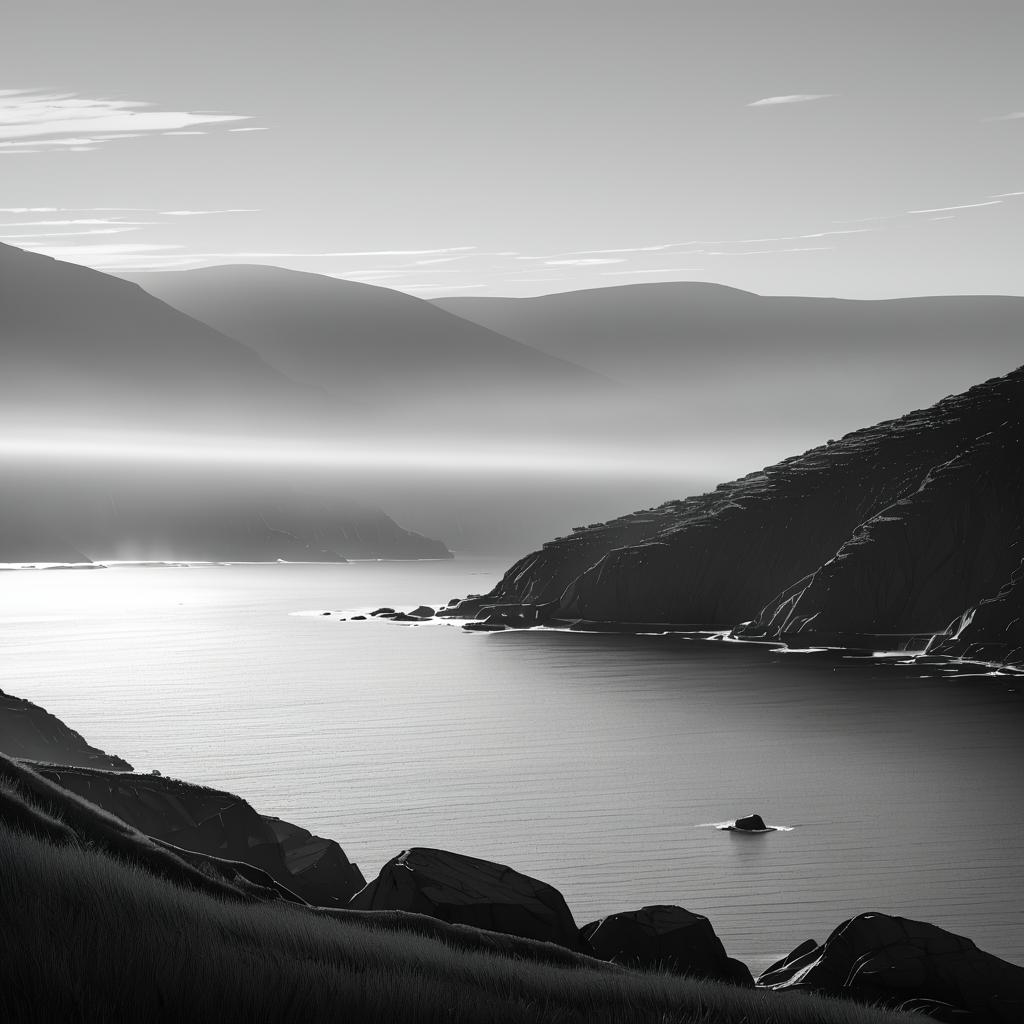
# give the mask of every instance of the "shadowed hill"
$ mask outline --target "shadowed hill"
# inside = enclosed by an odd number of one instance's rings
[[[283,430],[305,437],[331,420],[325,393],[314,387],[296,384],[241,343],[159,301],[135,285],[100,272],[0,244],[0,420],[14,430],[96,427],[135,430],[238,433]]]
[[[390,416],[428,414],[434,423],[470,409],[499,415],[504,411],[529,409],[528,420],[549,418],[555,409],[545,409],[545,402],[567,401],[579,390],[591,397],[615,392],[610,383],[592,372],[439,309],[427,301],[387,288],[268,266],[238,265],[183,271],[142,273],[128,276],[153,295],[217,329],[241,339],[269,363],[296,380],[324,388],[343,401],[355,398]]]

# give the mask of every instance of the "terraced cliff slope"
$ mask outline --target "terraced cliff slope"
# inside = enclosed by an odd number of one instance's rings
[[[1020,465],[1024,371],[1018,370],[898,419],[880,423],[697,496],[575,530],[516,563],[489,595],[461,603],[456,609],[510,624],[557,619],[636,625],[654,623],[703,627],[737,627],[744,636],[850,638],[866,634],[940,634],[966,610],[999,593],[1021,561],[1024,478]],[[1001,600],[1011,604],[1018,585]]]

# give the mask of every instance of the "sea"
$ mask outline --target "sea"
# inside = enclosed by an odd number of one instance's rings
[[[692,636],[599,634],[542,630],[471,634],[450,621],[410,624],[350,618],[385,604],[400,609],[490,590],[508,559],[468,558],[451,561],[112,567],[85,571],[32,569],[0,573],[0,689],[44,706],[95,745],[137,767],[238,793],[263,813],[280,816],[337,841],[370,879],[385,861],[411,846],[437,847],[497,861],[552,884],[563,893],[578,923],[649,904],[677,904],[709,917],[729,952],[759,971],[807,938],[822,939],[845,918],[872,910],[929,921],[973,939],[983,949],[1024,965],[1024,679],[967,666],[907,663],[905,656],[854,657]],[[780,830],[764,835],[739,835],[716,826],[755,811]]]

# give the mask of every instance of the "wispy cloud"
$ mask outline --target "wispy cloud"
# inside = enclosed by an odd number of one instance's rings
[[[643,275],[674,274],[694,274],[705,273],[704,268],[700,267],[673,267],[663,268],[638,269],[628,270],[606,271],[601,272],[603,276],[620,276]]]
[[[147,254],[162,250],[181,249],[181,245],[138,243],[116,243],[114,244],[75,245],[33,246],[33,251],[59,259],[70,259],[82,257],[96,257]]]
[[[991,122],[1008,121],[1024,119],[1024,111],[1016,111],[1005,114],[984,118],[985,121]]]
[[[1015,192],[1010,192],[998,194],[995,194],[991,197],[996,199],[1005,198],[1024,196],[1024,191],[1017,191]]]
[[[749,107],[760,107],[809,102],[831,97],[835,94],[788,94],[761,98],[746,105]]]
[[[145,102],[127,100],[86,98],[73,93],[56,93],[35,89],[0,91],[0,146],[10,152],[28,141],[33,149],[40,146],[65,147],[69,149],[88,148],[117,139],[136,138],[146,135],[174,132],[200,125],[209,125],[248,119],[248,115],[160,110]]]
[[[138,228],[129,226],[128,227],[92,229],[87,230],[54,232],[20,233],[11,234],[0,230],[0,238],[7,239],[26,239],[56,237],[75,237],[118,234],[138,230]]]
[[[208,210],[170,210],[158,211],[164,216],[184,217],[213,215],[219,214],[253,213],[260,212],[258,209],[246,208],[228,208],[230,209]]]
[[[145,226],[159,223],[152,221],[134,221],[114,220],[103,218],[76,218],[72,219],[42,220],[0,223],[0,227],[25,227],[48,226],[73,226],[77,225],[88,226],[102,225],[107,226]]]
[[[921,214],[940,213],[964,209],[969,209],[989,206],[994,205],[1000,205],[1001,199],[986,200],[988,201],[936,208],[918,209],[907,211],[910,214]]]
[[[545,261],[546,265],[584,266],[594,266],[606,264],[613,264],[625,262],[623,258],[571,258],[567,259],[550,259]]]

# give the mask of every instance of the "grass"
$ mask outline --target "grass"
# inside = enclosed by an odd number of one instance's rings
[[[445,924],[415,915],[323,911],[282,902],[219,896],[185,876],[164,877],[97,842],[84,841],[80,821],[71,836],[51,812],[34,827],[31,796],[17,813],[0,819],[0,1019],[25,1024],[116,1022],[337,1022],[511,1024],[532,1021],[570,1024],[880,1024],[919,1019],[799,994],[784,995],[617,968],[548,945]]]

